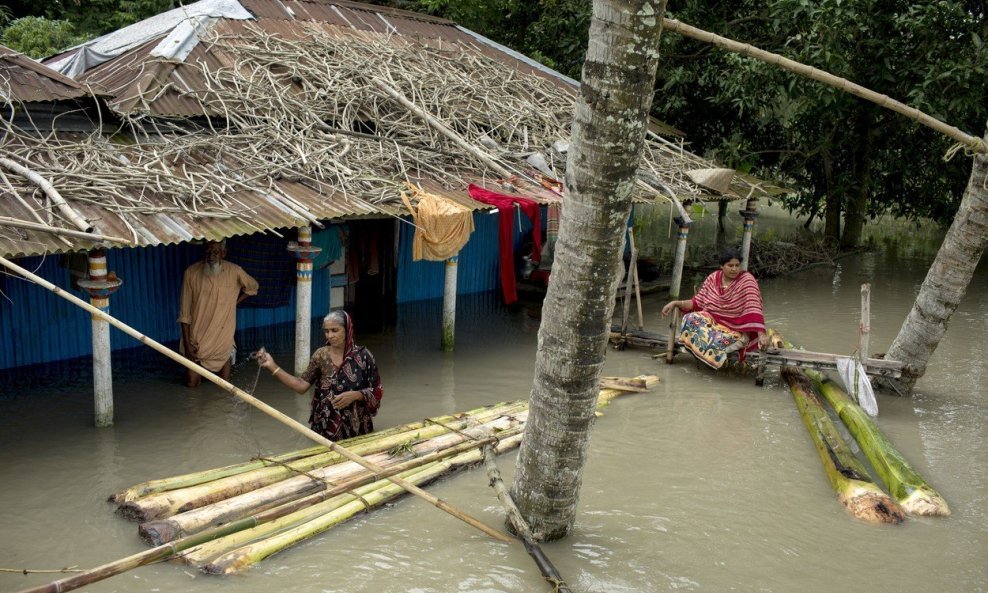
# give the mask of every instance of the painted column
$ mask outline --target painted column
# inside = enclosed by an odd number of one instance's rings
[[[303,226],[298,228],[297,242],[289,242],[288,249],[297,258],[296,271],[297,288],[296,293],[296,329],[294,374],[299,375],[307,368],[310,355],[311,339],[313,257],[320,252],[321,248],[311,246],[312,231],[310,226]]]
[[[750,248],[754,222],[758,215],[756,207],[757,200],[753,198],[748,200],[744,209],[740,213],[744,219],[742,246],[741,247],[741,270],[748,270],[749,260]]]
[[[687,239],[691,222],[681,215],[674,219],[678,226],[676,250],[669,293],[671,301],[679,299],[681,286],[682,276],[685,259]],[[671,364],[675,353],[676,339],[680,321],[679,317],[680,313],[678,307],[673,307],[668,344],[666,355],[666,362]]]
[[[94,384],[94,423],[96,427],[107,427],[113,425],[113,415],[112,371],[109,324],[103,317],[92,315],[93,370]],[[79,281],[79,286],[90,295],[92,306],[109,315],[109,296],[118,289],[123,282],[114,275],[108,275],[106,253],[104,249],[93,249],[88,255],[88,279]]]
[[[442,350],[448,352],[454,350],[455,320],[457,289],[458,256],[454,256],[445,261],[445,280],[443,306],[443,330],[441,344]]]

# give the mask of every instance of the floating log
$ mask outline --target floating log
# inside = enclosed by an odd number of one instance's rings
[[[819,373],[806,370],[806,375],[811,379],[819,391],[830,404],[858,443],[861,449],[892,495],[906,512],[912,515],[931,516],[950,516],[950,509],[942,496],[919,475],[898,451],[873,420],[858,404],[854,403],[843,389]]]
[[[828,478],[840,501],[854,517],[867,522],[899,524],[904,518],[902,510],[896,502],[886,494],[872,481],[862,463],[856,458],[842,438],[825,410],[808,378],[796,368],[784,366],[781,373],[790,390],[823,464]]]

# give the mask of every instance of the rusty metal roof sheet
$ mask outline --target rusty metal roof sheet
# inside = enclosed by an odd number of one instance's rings
[[[45,102],[75,99],[87,95],[87,90],[77,82],[34,60],[5,46],[0,45],[0,102]]]

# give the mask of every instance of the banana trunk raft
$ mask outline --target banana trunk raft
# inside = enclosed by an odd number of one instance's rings
[[[245,463],[138,484],[109,497],[123,517],[138,522],[141,538],[162,552],[155,559],[175,556],[207,573],[228,574],[239,572],[269,556],[335,526],[364,511],[370,511],[405,493],[385,476],[397,475],[419,487],[483,460],[483,450],[488,444],[499,454],[519,446],[528,412],[527,402],[504,402],[456,414],[432,418],[339,442],[342,446],[384,468],[377,474],[321,446],[317,446],[272,457],[251,459]],[[633,379],[607,378],[602,383],[598,408],[621,394],[643,391],[658,381],[655,375]]]

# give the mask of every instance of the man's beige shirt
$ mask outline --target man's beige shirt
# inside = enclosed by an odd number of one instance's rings
[[[198,262],[188,267],[185,272],[180,302],[180,315],[177,322],[189,324],[191,341],[197,345],[201,365],[212,371],[219,371],[230,358],[234,344],[234,335],[236,328],[236,305],[241,290],[248,295],[257,295],[259,284],[239,266],[223,260],[219,273],[214,276],[206,275],[206,262]]]

